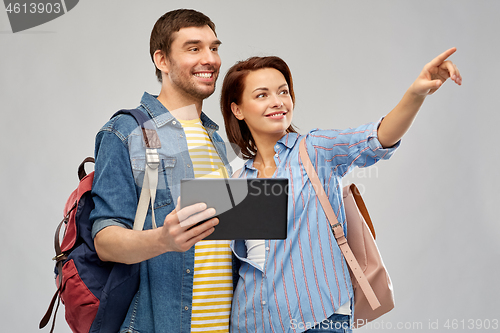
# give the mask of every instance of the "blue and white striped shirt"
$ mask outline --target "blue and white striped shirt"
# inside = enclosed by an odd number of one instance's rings
[[[376,137],[379,122],[364,125],[354,129],[340,130],[312,130],[305,137],[295,133],[289,133],[279,140],[275,146],[275,160],[277,168],[273,178],[289,178],[288,221],[288,235],[286,240],[265,240],[266,259],[262,271],[256,263],[247,259],[245,242],[241,240],[233,241],[231,245],[234,253],[241,261],[238,284],[234,293],[231,318],[231,332],[302,332],[332,315],[340,306],[350,300],[353,294],[348,268],[342,256],[325,215],[299,158],[299,142],[305,138],[308,152],[340,223],[345,224],[345,213],[342,204],[342,191],[341,178],[355,167],[367,167],[382,159],[388,159],[399,145],[388,149],[383,148]],[[244,164],[240,177],[257,178],[257,170],[253,165],[253,159]]]

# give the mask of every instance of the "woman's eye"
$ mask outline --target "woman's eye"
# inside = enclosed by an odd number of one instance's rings
[[[288,90],[284,90],[279,93],[283,95],[288,95],[289,94]]]
[[[259,94],[255,97],[257,98],[260,98],[265,97],[265,94],[263,93]]]

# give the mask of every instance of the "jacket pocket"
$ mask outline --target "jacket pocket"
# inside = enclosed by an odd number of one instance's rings
[[[158,168],[158,183],[157,187],[155,205],[154,204],[155,209],[171,204],[172,200],[170,187],[173,183],[173,172],[176,162],[176,158],[172,156],[168,156],[160,154],[160,164]],[[136,184],[139,188],[142,188],[146,163],[144,156],[139,157],[132,157],[131,161],[134,177]]]

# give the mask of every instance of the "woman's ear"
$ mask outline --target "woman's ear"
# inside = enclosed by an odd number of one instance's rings
[[[236,103],[232,102],[231,105],[231,109],[235,117],[239,120],[243,120],[244,118],[244,117],[239,106]]]
[[[156,67],[162,72],[162,76],[164,74],[168,74],[170,69],[170,64],[167,58],[161,50],[156,50],[154,54],[153,55],[154,62]]]

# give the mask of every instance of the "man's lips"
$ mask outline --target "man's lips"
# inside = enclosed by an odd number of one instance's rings
[[[210,79],[214,76],[214,72],[197,72],[193,74],[195,75],[194,76],[204,79]]]

